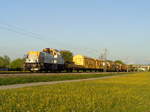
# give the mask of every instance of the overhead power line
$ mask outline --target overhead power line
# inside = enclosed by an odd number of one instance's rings
[[[44,38],[45,37],[41,35],[33,32],[32,31],[28,31],[21,27],[15,26],[16,25],[12,25],[5,23],[0,23],[0,29],[10,31],[8,32],[13,32],[20,35],[30,38],[34,39],[39,40],[49,45],[51,43],[49,41]],[[24,38],[20,36],[19,36],[16,38]]]
[[[25,30],[24,28],[13,25],[11,25],[7,23],[0,23],[0,29],[10,31],[8,32],[13,32],[23,36],[27,36],[26,37],[40,40],[49,45],[50,43],[52,46],[52,42],[53,44],[55,40],[58,44],[59,42],[59,45],[66,45],[66,42],[65,44],[61,42],[60,42],[54,38],[52,38],[48,39],[48,40],[43,37],[46,37],[40,34],[36,33],[33,33],[35,32]],[[18,38],[20,38],[19,36]],[[69,46],[71,46],[70,44]]]
[[[1,24],[0,22],[0,29],[1,29],[13,32],[18,34],[32,38],[37,39],[44,40],[40,37],[42,36],[38,36],[40,35],[32,32],[26,31],[21,28],[7,24]]]
[[[39,37],[39,38],[43,37],[43,35],[30,31],[28,31],[23,28],[19,26],[13,25],[11,25],[7,23],[0,23],[0,25],[2,25],[6,26],[10,28],[16,29],[22,32],[27,33],[33,36]]]

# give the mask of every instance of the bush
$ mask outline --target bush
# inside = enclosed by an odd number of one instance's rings
[[[3,56],[0,56],[0,68],[9,68],[10,62],[10,58],[9,57],[5,55],[6,56],[1,57]]]
[[[13,60],[10,65],[11,68],[15,69],[19,68],[23,68],[24,60],[25,59],[21,59],[20,58]]]

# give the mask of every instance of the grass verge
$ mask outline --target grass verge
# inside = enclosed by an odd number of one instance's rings
[[[126,73],[118,73],[112,74],[114,73],[110,73],[108,74],[71,74],[55,75],[35,75],[35,77],[32,73],[32,75],[15,76],[11,75],[13,76],[1,77],[0,78],[0,85],[6,85],[17,84],[21,84],[35,82],[41,82],[56,81],[71,80],[77,79],[81,79],[94,78],[102,77],[106,76],[121,75]]]

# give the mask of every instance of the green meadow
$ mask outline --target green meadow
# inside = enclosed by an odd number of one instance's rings
[[[30,87],[15,89],[4,90],[0,90],[0,112],[148,112],[150,109],[150,73],[134,73],[136,74],[132,74],[106,79],[100,79],[91,81],[73,82],[50,85],[47,85],[34,87]]]

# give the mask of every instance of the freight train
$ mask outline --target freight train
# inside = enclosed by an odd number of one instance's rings
[[[119,64],[112,61],[107,60],[103,60],[91,58],[86,56],[80,55],[73,56],[73,59],[71,63],[65,63],[65,62],[61,54],[58,50],[50,48],[46,48],[41,51],[32,51],[28,52],[25,60],[24,69],[28,71],[41,71],[54,72],[58,72],[65,71],[70,72],[77,71],[77,72],[81,71],[85,72],[88,71],[93,72],[91,71],[106,72],[126,72],[129,70],[129,66],[124,64]]]

